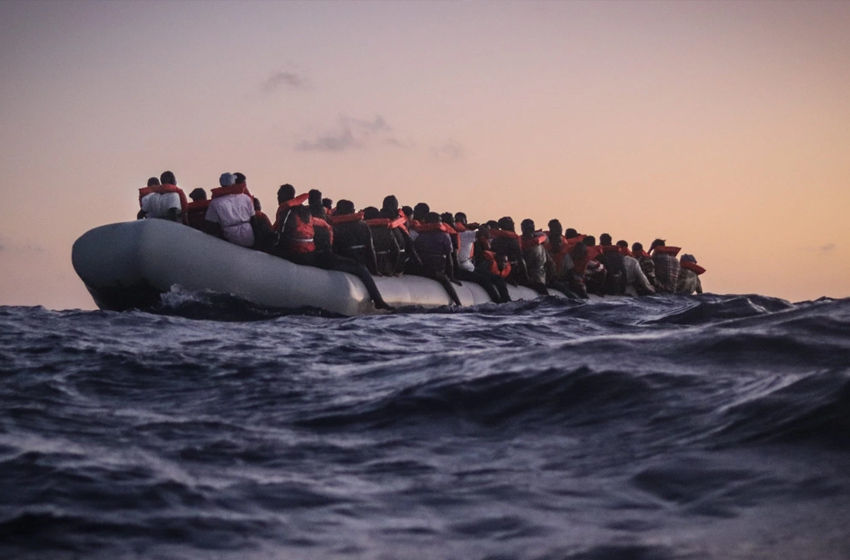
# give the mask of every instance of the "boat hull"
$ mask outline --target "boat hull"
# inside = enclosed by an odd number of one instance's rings
[[[85,233],[74,243],[72,251],[73,266],[100,308],[109,310],[144,309],[156,304],[161,295],[176,286],[189,291],[208,291],[236,296],[257,305],[288,309],[317,308],[341,315],[350,316],[376,312],[366,289],[358,278],[346,273],[299,265],[275,256],[238,246],[177,223],[164,220],[140,220],[101,226]],[[439,282],[426,278],[406,275],[401,277],[375,277],[375,281],[386,302],[395,307],[409,306],[434,307],[449,305],[451,300]],[[492,302],[486,292],[476,284],[467,282],[455,287],[462,305],[473,305]],[[540,296],[531,289],[511,286],[509,290],[513,299],[533,299]]]

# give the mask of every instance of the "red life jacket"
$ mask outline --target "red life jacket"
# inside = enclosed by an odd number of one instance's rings
[[[330,244],[333,245],[333,229],[331,225],[325,220],[317,217],[313,217],[313,224],[314,228],[316,227],[320,227],[328,230],[330,238]]]
[[[692,271],[699,275],[703,274],[707,270],[695,263],[688,261],[681,261],[680,264],[681,268],[687,269]]]
[[[520,236],[516,233],[511,231],[503,230],[490,230],[490,234],[492,238],[496,238],[500,237],[503,238],[507,238],[518,239]]]
[[[139,198],[140,208],[142,198],[147,195],[153,193],[161,194],[168,193],[177,193],[180,199],[182,220],[184,224],[188,223],[186,214],[188,209],[188,202],[184,191],[175,185],[169,184],[164,184],[162,185],[155,185],[139,189]]]
[[[290,209],[303,204],[310,196],[306,193],[294,198],[283,202],[279,206],[276,212],[276,220],[272,227],[273,231],[278,231],[281,225],[280,220],[283,215]]]
[[[338,214],[329,217],[329,221],[331,225],[339,225],[345,223],[354,222],[362,220],[364,215],[361,211],[356,213],[342,215]]]
[[[641,252],[635,253],[632,255],[636,258],[640,257],[651,258],[650,254],[644,250],[639,251]]]
[[[583,276],[586,272],[587,266],[590,261],[595,259],[596,257],[600,255],[602,251],[600,246],[595,246],[587,247],[587,252],[585,256],[581,259],[577,260],[574,259],[574,267],[577,272]]]
[[[289,228],[284,228],[282,239],[291,252],[301,254],[315,252],[314,233],[314,219],[311,215],[304,221],[299,212],[293,212],[288,219],[292,221],[293,226]]]
[[[239,183],[231,186],[221,187],[215,188],[211,190],[211,195],[212,199],[225,196],[240,194],[245,194],[251,197],[251,193],[247,189],[246,183]]]
[[[520,236],[520,244],[522,251],[547,243],[548,239],[542,232],[536,232],[530,237]]]
[[[510,275],[511,271],[511,264],[508,262],[505,263],[505,267],[501,270],[499,270],[497,262],[495,252],[486,250],[483,253],[484,258],[489,262],[491,274],[498,276],[502,278],[506,278]]]
[[[553,252],[550,232],[545,232],[547,239],[545,246],[546,249],[550,254],[555,265],[556,270],[560,271],[563,263],[564,257],[571,249],[573,245],[569,243],[563,235],[560,235],[560,239],[561,243],[558,252]]]
[[[264,212],[260,211],[255,211],[255,215],[258,219],[259,220],[265,222],[270,230],[273,230],[272,225],[272,224],[269,218]]]
[[[667,254],[675,257],[682,248],[677,247],[665,246],[656,246],[652,252],[654,253]]]
[[[405,218],[398,218],[394,220],[391,220],[387,218],[377,218],[364,221],[371,227],[385,227],[391,229],[399,228],[403,226],[406,220]]]
[[[210,202],[209,200],[201,200],[197,201],[188,202],[187,215],[187,222],[190,227],[197,229],[203,229],[206,212],[209,206]]]

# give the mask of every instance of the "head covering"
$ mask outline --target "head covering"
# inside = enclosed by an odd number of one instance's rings
[[[226,172],[221,175],[219,181],[220,186],[224,187],[231,186],[235,184],[235,177],[233,174]]]
[[[696,259],[693,255],[689,254],[683,254],[680,258],[681,263],[682,262],[691,262],[695,264],[698,263]]]

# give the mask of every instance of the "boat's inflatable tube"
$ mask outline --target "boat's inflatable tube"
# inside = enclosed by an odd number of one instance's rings
[[[74,243],[72,254],[73,266],[100,308],[114,310],[149,307],[159,301],[159,296],[175,286],[192,291],[208,291],[234,295],[254,304],[285,309],[316,308],[347,316],[375,312],[364,285],[353,275],[306,266],[301,266],[265,253],[240,247],[183,225],[165,220],[150,219],[102,226],[87,232]],[[386,302],[395,307],[411,305],[430,307],[449,305],[451,301],[442,286],[437,281],[415,276],[376,277],[375,281]],[[472,305],[491,302],[486,292],[476,284],[468,282],[455,288],[462,305]],[[512,300],[533,299],[540,296],[530,288],[508,286]]]

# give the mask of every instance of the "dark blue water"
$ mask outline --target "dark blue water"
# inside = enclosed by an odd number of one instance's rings
[[[850,300],[823,300],[797,304],[756,296],[651,297],[591,303],[550,300],[449,311],[350,318],[281,315],[229,301],[186,295],[165,303],[162,314],[63,311],[18,307],[0,307],[0,558],[264,558],[649,559],[850,559]]]

